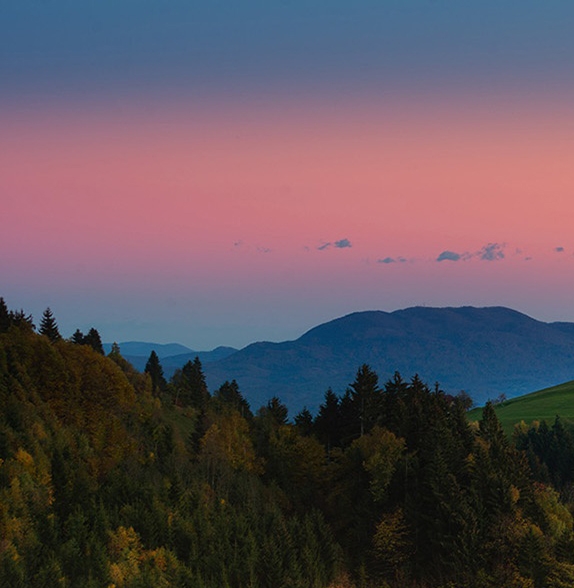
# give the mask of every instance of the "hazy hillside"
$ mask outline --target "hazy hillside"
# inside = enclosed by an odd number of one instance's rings
[[[257,406],[274,395],[280,396],[293,411],[305,405],[312,409],[319,405],[327,388],[331,386],[339,395],[353,379],[359,365],[368,362],[384,382],[397,370],[407,379],[417,373],[432,386],[437,380],[446,391],[455,393],[464,389],[480,404],[503,393],[511,397],[572,379],[574,372],[574,325],[567,323],[544,323],[513,310],[501,307],[477,308],[472,307],[440,308],[415,307],[390,313],[379,311],[357,312],[315,327],[294,341],[279,343],[257,342],[219,361],[205,366],[209,387],[213,389],[226,380],[236,379],[251,403]]]
[[[121,342],[119,346],[123,357],[129,361],[138,371],[143,371],[152,350],[156,352],[161,361],[166,377],[171,376],[176,369],[182,367],[187,361],[192,360],[197,356],[203,364],[224,359],[238,350],[232,347],[220,346],[210,351],[196,351],[182,345],[176,343],[164,344],[159,344],[151,342]],[[111,350],[112,344],[110,343],[103,344],[104,350],[107,354]]]

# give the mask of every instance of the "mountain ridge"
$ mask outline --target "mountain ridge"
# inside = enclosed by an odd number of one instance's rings
[[[508,307],[425,307],[419,306],[388,312],[378,310],[355,312],[311,328],[297,339],[278,343],[256,342],[221,360],[206,366],[205,371],[210,388],[215,388],[227,379],[235,379],[250,401],[257,405],[276,395],[283,399],[290,408],[299,409],[305,405],[311,409],[317,409],[328,386],[341,395],[361,364],[367,363],[378,373],[382,384],[398,370],[405,379],[417,374],[431,385],[438,382],[444,390],[453,394],[465,389],[478,403],[503,394],[512,397],[570,379],[574,373],[574,323],[545,323]]]
[[[313,411],[319,407],[328,388],[341,395],[352,381],[359,366],[366,363],[377,372],[382,386],[397,371],[407,380],[416,374],[431,386],[437,382],[445,392],[456,394],[464,389],[479,404],[503,394],[510,398],[570,380],[574,377],[574,323],[562,321],[546,323],[533,318],[519,311],[502,306],[482,307],[437,307],[415,306],[390,312],[379,310],[357,311],[312,327],[296,339],[279,342],[257,341],[241,349],[219,347],[209,352],[191,352],[160,357],[167,378],[188,360],[198,356],[202,362],[210,391],[214,391],[225,381],[235,379],[246,397],[254,407],[264,404],[273,396],[281,398],[293,413],[306,406]],[[148,358],[123,355],[142,371]]]

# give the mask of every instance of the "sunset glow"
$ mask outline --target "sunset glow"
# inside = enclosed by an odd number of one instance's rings
[[[138,88],[116,92],[113,85],[88,98],[47,99],[18,103],[18,85],[0,109],[0,196],[5,222],[0,236],[2,293],[9,303],[24,304],[36,315],[50,304],[65,332],[74,330],[81,315],[100,325],[105,340],[148,339],[181,342],[199,349],[221,344],[244,345],[255,339],[291,339],[318,322],[349,312],[370,308],[388,310],[413,305],[508,305],[543,320],[574,320],[574,307],[566,293],[574,284],[574,241],[570,222],[574,215],[574,110],[571,89],[534,84],[528,94],[516,81],[482,93],[456,86],[456,75],[446,83],[431,83],[423,95],[398,82],[391,93],[366,85],[341,96],[301,80],[294,95],[246,90],[242,98],[212,90],[212,100],[182,91],[163,95]]]

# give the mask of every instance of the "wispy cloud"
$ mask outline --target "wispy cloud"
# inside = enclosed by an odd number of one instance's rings
[[[493,243],[489,243],[482,248],[476,255],[482,260],[487,261],[495,261],[500,260],[505,258],[504,250],[505,244]]]
[[[348,238],[344,238],[331,242],[326,242],[321,245],[317,247],[317,250],[323,250],[327,249],[332,246],[338,249],[351,248],[352,244]]]
[[[386,258],[378,259],[376,263],[385,264],[399,263],[403,263],[407,262],[407,259],[403,257],[399,257],[395,258],[391,257],[384,257]]]
[[[485,261],[494,261],[504,259],[505,255],[504,250],[506,244],[493,243],[489,243],[479,250],[473,253],[468,252],[460,253],[449,250],[445,250],[439,254],[435,261],[439,262],[446,261],[451,261],[455,262],[460,261],[467,261],[476,258]]]

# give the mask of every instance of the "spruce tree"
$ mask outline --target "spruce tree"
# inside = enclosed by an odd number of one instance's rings
[[[366,364],[364,364],[358,369],[355,380],[350,386],[350,394],[359,416],[359,428],[360,436],[370,431],[376,422],[380,412],[382,401],[382,397],[381,390],[378,385],[378,375]]]
[[[88,333],[84,338],[84,344],[91,346],[94,350],[104,356],[104,351],[100,335],[98,331],[94,328],[91,328]]]
[[[56,320],[49,306],[44,312],[40,324],[40,328],[39,330],[40,334],[46,336],[53,343],[60,340],[62,338],[59,332]]]
[[[323,404],[320,405],[318,413],[314,423],[314,429],[318,438],[325,446],[329,456],[332,446],[340,446],[342,433],[341,428],[342,424],[339,399],[330,387],[325,394]]]
[[[312,415],[308,409],[305,407],[295,416],[294,421],[295,426],[301,435],[306,436],[311,435],[313,428],[313,419]]]
[[[0,333],[6,332],[11,324],[11,317],[4,299],[0,296]]]
[[[165,388],[166,382],[164,376],[163,369],[159,360],[159,358],[155,350],[152,350],[146,364],[144,372],[150,375],[152,383],[152,393],[156,395]]]
[[[180,369],[176,370],[170,382],[174,389],[174,403],[179,405],[190,406],[201,409],[205,408],[209,399],[209,393],[207,387],[205,378],[199,358],[197,356],[193,361],[189,361]]]
[[[83,333],[78,328],[74,333],[71,338],[71,342],[75,344],[80,345],[84,344],[85,337]]]

